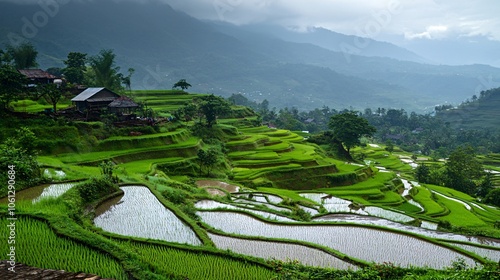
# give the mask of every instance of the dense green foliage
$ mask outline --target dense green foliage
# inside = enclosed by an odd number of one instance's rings
[[[90,84],[88,85],[96,86],[105,87],[111,90],[116,91],[121,90],[121,77],[119,72],[120,68],[115,65],[115,55],[112,50],[102,50],[98,55],[90,57],[89,60],[90,69],[89,74],[89,79],[87,80]]]
[[[8,65],[0,65],[0,107],[3,110],[7,108],[12,101],[18,100],[19,96],[23,91],[27,81],[25,76],[16,71],[16,69]]]
[[[185,80],[187,79],[182,79],[180,80],[173,85],[172,89],[179,88],[181,88],[181,90],[185,90],[189,88],[190,86],[191,88],[191,84],[190,84]]]
[[[19,190],[29,186],[33,186],[41,181],[39,164],[37,160],[37,153],[35,149],[36,145],[36,138],[32,131],[25,127],[23,127],[15,131],[15,135],[13,135],[0,144],[0,167],[2,171],[0,174],[0,179],[2,182],[7,182],[9,177],[7,170],[12,170],[13,172],[16,189]],[[7,194],[7,184],[4,183],[0,189],[0,196]]]
[[[75,188],[78,192],[84,203],[88,203],[94,201],[118,190],[114,184],[110,181],[106,174],[102,178],[92,178],[87,181],[77,185]]]
[[[360,139],[362,136],[369,137],[373,135],[376,131],[376,130],[373,126],[369,125],[366,119],[359,117],[356,112],[351,111],[332,116],[329,123],[329,127],[332,129],[332,133],[333,139],[340,141],[349,153],[352,148],[360,144]]]
[[[64,75],[68,82],[75,84],[82,84],[84,81],[85,73],[86,69],[85,65],[87,54],[76,52],[70,52],[67,57],[67,59],[63,63],[67,66],[63,70]]]
[[[10,45],[7,46],[7,53],[9,58],[12,59],[12,65],[17,69],[26,69],[33,68],[38,66],[37,60],[38,52],[32,44],[28,42],[24,42],[16,46]]]

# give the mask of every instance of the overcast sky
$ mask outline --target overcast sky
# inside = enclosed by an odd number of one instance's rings
[[[164,0],[177,9],[185,12],[197,18],[223,20],[238,24],[267,21],[301,29],[313,26],[320,26],[339,32],[354,35],[361,35],[374,38],[398,35],[403,36],[410,41],[423,38],[436,39],[459,36],[483,35],[496,40],[500,40],[500,1],[494,0],[346,0]]]
[[[288,27],[304,30],[309,26],[324,27],[342,33],[381,39],[398,36],[407,40],[432,39],[438,39],[462,36],[469,37],[475,35],[482,35],[500,42],[500,1],[496,0],[349,0],[112,0],[116,1],[161,1],[166,2],[176,9],[200,19],[220,20],[238,24],[265,22],[272,22],[281,24]],[[64,3],[70,0],[1,0],[0,2],[23,2],[56,1]],[[90,2],[99,0],[72,0]]]

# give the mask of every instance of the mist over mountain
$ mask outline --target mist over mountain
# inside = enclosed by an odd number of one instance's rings
[[[278,38],[285,41],[299,43],[308,43],[336,52],[341,52],[345,56],[356,55],[374,57],[381,57],[392,58],[400,60],[419,62],[423,63],[428,62],[426,59],[408,50],[387,42],[382,42],[368,38],[350,35],[346,35],[323,28],[317,27],[312,27],[305,30],[295,30],[277,25],[265,24],[255,24],[253,25],[241,26],[239,30],[247,30],[256,33],[267,35]]]
[[[113,49],[123,73],[131,66],[137,70],[132,79],[132,89],[170,88],[179,79],[187,79],[193,86],[190,91],[207,92],[228,96],[234,93],[242,93],[252,100],[261,101],[266,98],[275,107],[294,106],[302,110],[326,106],[339,109],[352,107],[358,109],[382,107],[404,108],[408,110],[425,111],[437,104],[449,102],[458,104],[476,92],[498,86],[495,82],[500,80],[500,69],[484,65],[454,66],[438,66],[424,63],[427,59],[398,46],[369,39],[369,45],[358,52],[349,53],[338,47],[363,39],[337,33],[323,29],[314,29],[307,33],[298,33],[280,27],[258,26],[237,26],[224,23],[200,21],[163,3],[154,1],[145,3],[105,1],[71,1],[58,7],[52,14],[39,5],[22,5],[0,2],[0,47],[23,37],[33,43],[39,51],[39,64],[43,68],[64,66],[62,62],[71,50],[96,55],[101,49]]]

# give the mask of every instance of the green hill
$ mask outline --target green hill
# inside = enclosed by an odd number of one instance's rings
[[[450,124],[452,126],[459,129],[481,129],[497,131],[500,130],[500,88],[493,89],[481,92],[481,94],[477,99],[473,98],[473,100],[465,103],[455,108],[437,112],[437,117]]]

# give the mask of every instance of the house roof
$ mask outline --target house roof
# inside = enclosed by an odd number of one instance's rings
[[[27,78],[32,79],[56,79],[57,77],[47,72],[40,69],[19,69],[18,72],[26,76]]]
[[[117,108],[132,108],[139,107],[139,105],[131,100],[131,99],[125,96],[119,97],[121,98],[116,99],[108,105],[108,107]]]
[[[104,87],[100,87],[96,88],[88,88],[70,100],[73,101],[85,101],[93,96],[99,92],[105,89]],[[116,98],[112,98],[108,100],[114,100]],[[107,100],[109,99],[108,98],[104,98]]]

